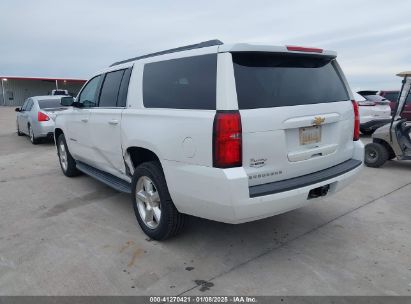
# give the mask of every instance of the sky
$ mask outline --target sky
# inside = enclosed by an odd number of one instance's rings
[[[399,89],[400,81],[396,73],[411,69],[411,0],[352,0],[336,1],[314,0],[262,1],[258,0],[218,1],[118,0],[114,1],[40,0],[0,0],[0,76],[34,76],[88,79],[92,74],[116,61],[148,53],[213,39],[219,39],[226,43],[240,42],[279,45],[298,45],[318,47],[337,51],[337,58],[353,90],[366,89]]]

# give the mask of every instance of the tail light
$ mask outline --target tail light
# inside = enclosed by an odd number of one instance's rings
[[[310,47],[296,46],[286,46],[287,50],[290,51],[307,52],[319,53],[323,53],[323,49]]]
[[[38,120],[39,122],[48,121],[50,120],[49,116],[42,112],[38,112]]]
[[[353,137],[353,141],[358,141],[360,137],[360,125],[359,110],[357,102],[354,99],[352,102],[354,114],[354,128]]]
[[[359,101],[358,104],[360,106],[374,106],[378,103],[371,101]]]
[[[242,134],[241,117],[239,111],[225,111],[223,112],[217,112],[214,120],[213,133],[213,166],[219,168],[242,167]]]

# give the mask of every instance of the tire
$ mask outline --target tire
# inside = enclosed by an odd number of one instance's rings
[[[22,136],[25,134],[21,132],[20,133],[19,127],[17,122],[17,134],[18,136]]]
[[[37,138],[36,138],[33,130],[29,124],[28,126],[28,131],[30,140],[33,145],[36,145],[41,141]]]
[[[376,143],[370,143],[365,146],[365,157],[364,155],[365,164],[369,167],[377,168],[382,166],[389,158],[389,152],[382,144]]]
[[[178,212],[170,196],[162,168],[158,161],[150,161],[139,165],[135,170],[132,180],[132,201],[136,217],[139,224],[144,233],[152,239],[157,240],[164,240],[176,235],[182,231],[187,221],[188,216]],[[145,218],[144,214],[148,215]]]
[[[35,136],[34,131],[31,127],[31,125],[28,125],[28,130],[30,142],[35,145],[38,145],[36,144],[40,143],[40,139]]]
[[[68,177],[72,177],[76,176],[80,174],[80,172],[76,167],[76,163],[74,159],[71,155],[68,149],[64,134],[62,134],[58,136],[56,147],[57,145],[57,149],[59,160],[60,166],[62,170],[64,175]]]

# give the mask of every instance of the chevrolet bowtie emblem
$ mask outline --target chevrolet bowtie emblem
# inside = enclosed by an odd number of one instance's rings
[[[316,117],[315,117],[312,123],[314,125],[318,125],[316,126],[320,125],[325,122],[325,118],[323,117],[318,116]]]

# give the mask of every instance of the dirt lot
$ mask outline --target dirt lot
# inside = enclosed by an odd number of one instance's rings
[[[15,114],[12,108],[0,108],[0,295],[194,295],[231,294],[256,295],[411,295],[411,162],[390,161],[381,169],[365,168],[353,185],[334,196],[318,201],[307,207],[264,220],[240,225],[226,225],[192,217],[185,234],[165,242],[150,241],[141,231],[136,222],[129,196],[117,192],[86,176],[67,178],[61,173],[53,143],[32,145],[26,137],[17,137],[15,130]]]

